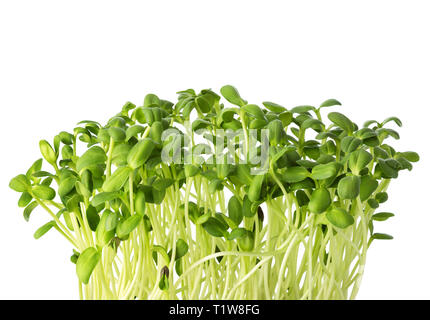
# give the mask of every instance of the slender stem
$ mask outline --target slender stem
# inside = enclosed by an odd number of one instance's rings
[[[134,213],[134,196],[133,192],[134,176],[134,172],[130,172],[129,177],[129,198],[130,214],[133,215]]]
[[[108,152],[107,156],[106,173],[106,178],[109,178],[111,174],[111,166],[113,150],[115,142],[114,141],[112,137],[111,136],[110,140]]]
[[[76,240],[74,236],[68,231],[67,227],[65,227],[57,217],[43,202],[32,194],[33,197],[39,205],[45,209],[54,220],[56,223],[58,227],[60,232],[76,247]]]

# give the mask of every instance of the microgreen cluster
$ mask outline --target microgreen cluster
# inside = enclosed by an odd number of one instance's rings
[[[81,121],[72,132],[61,131],[52,142],[40,140],[40,151],[51,171],[42,170],[43,159],[37,160],[25,174],[20,174],[11,180],[10,187],[21,194],[18,205],[24,209],[24,218],[28,221],[34,209],[43,208],[51,219],[34,233],[36,240],[52,229],[57,230],[74,247],[70,262],[75,263],[81,298],[94,299],[340,299],[355,298],[362,278],[368,248],[375,239],[392,239],[390,235],[374,232],[375,222],[391,218],[393,213],[376,211],[388,198],[387,189],[391,180],[397,178],[400,170],[410,170],[419,157],[415,152],[399,152],[385,142],[390,138],[399,139],[399,134],[389,126],[403,124],[394,116],[381,122],[368,121],[361,128],[340,112],[329,112],[324,123],[321,112],[327,108],[341,105],[335,98],[325,101],[319,107],[300,106],[289,109],[272,102],[263,102],[262,107],[246,102],[234,87],[227,85],[220,90],[225,102],[213,90],[181,91],[175,104],[148,93],[141,107],[129,102],[103,126],[95,121]]]

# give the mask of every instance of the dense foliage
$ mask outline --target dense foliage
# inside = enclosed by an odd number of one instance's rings
[[[81,121],[71,133],[64,131],[55,136],[52,144],[44,140],[40,141],[40,150],[51,171],[42,170],[42,159],[37,160],[25,174],[20,174],[11,180],[10,187],[21,194],[18,205],[24,209],[24,218],[28,221],[33,210],[43,207],[52,219],[35,232],[36,240],[54,228],[73,245],[71,261],[75,263],[80,286],[81,299],[341,299],[355,298],[363,273],[367,250],[373,240],[393,238],[386,234],[374,232],[374,223],[393,217],[392,213],[374,211],[389,198],[386,192],[391,180],[398,177],[399,171],[412,169],[412,163],[420,160],[416,152],[398,152],[386,142],[388,138],[399,139],[399,134],[387,125],[403,125],[398,118],[392,117],[381,122],[369,121],[361,128],[344,115],[337,112],[328,113],[328,122],[323,122],[322,109],[341,105],[336,99],[327,100],[318,107],[300,106],[289,109],[272,102],[263,102],[263,108],[245,101],[233,86],[223,86],[220,93],[229,103],[229,107],[223,104],[219,95],[209,89],[197,93],[192,89],[181,91],[175,104],[148,93],[142,105],[138,107],[129,102],[103,126],[95,121]],[[220,135],[221,130],[239,133],[239,139],[232,142]]]

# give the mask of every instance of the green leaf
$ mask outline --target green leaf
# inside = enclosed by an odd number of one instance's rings
[[[165,189],[159,190],[153,187],[154,186],[145,185],[140,187],[144,193],[146,203],[150,203],[161,204],[164,198],[166,193]]]
[[[223,86],[220,90],[221,93],[224,98],[231,103],[238,106],[243,106],[247,104],[247,101],[246,101],[241,98],[239,93],[236,88],[230,85],[225,85],[227,86]]]
[[[382,148],[378,146],[377,146],[375,147],[374,148],[374,154],[375,158],[380,158],[385,159],[389,158],[389,155],[387,151]]]
[[[379,207],[379,203],[374,199],[368,199],[368,201],[367,201],[369,206],[371,207],[369,208],[376,209]]]
[[[117,215],[109,210],[105,210],[103,213],[99,223],[96,230],[96,237],[97,245],[102,246],[102,247],[109,243],[114,236],[115,234],[115,230],[116,224],[115,227],[111,230],[106,230],[106,224],[110,225],[111,223],[107,221],[109,217],[110,220],[111,218],[112,213],[113,214]]]
[[[411,162],[418,162],[420,159],[419,154],[415,152],[410,151],[406,152],[402,152],[398,154],[403,157],[407,160]]]
[[[226,108],[222,109],[218,116],[218,121],[217,119],[218,125],[221,125],[222,122],[229,122],[233,121],[235,113],[236,115],[237,113],[238,108]]]
[[[341,105],[341,104],[338,100],[334,99],[329,99],[325,101],[320,105],[320,108],[335,106],[337,105]]]
[[[372,216],[372,220],[377,221],[385,221],[390,218],[394,216],[394,214],[389,212],[379,212],[381,213],[377,213]]]
[[[378,164],[375,170],[379,169],[382,173],[382,176],[387,179],[396,178],[398,177],[398,172],[401,167],[400,163],[396,162],[392,162],[395,161],[394,159],[378,159]],[[392,160],[394,160],[393,161],[389,161]]]
[[[244,164],[238,164],[235,171],[234,176],[238,180],[240,184],[250,185],[253,177],[250,172],[250,168],[248,165]]]
[[[312,168],[312,172],[311,177],[316,180],[323,180],[331,178],[337,175],[337,174],[339,170],[339,164],[338,164],[334,162],[328,162],[330,163],[316,165]]]
[[[57,156],[55,152],[49,143],[45,140],[41,140],[39,143],[40,150],[42,155],[47,161],[49,163],[52,165],[54,165],[55,164],[57,160]]]
[[[265,178],[265,175],[255,175],[253,178],[248,191],[248,198],[253,202],[258,201],[260,198],[261,191],[263,182]]]
[[[195,101],[193,100],[188,102],[183,109],[182,114],[183,118],[187,119],[188,120],[193,109],[194,109],[195,105]]]
[[[153,230],[151,221],[150,220],[149,216],[145,214],[143,217],[143,222],[145,230],[145,231],[149,233],[150,232]]]
[[[108,129],[102,128],[100,128],[97,135],[97,141],[102,142],[108,144],[110,141],[110,137],[108,131]]]
[[[377,134],[381,137],[381,140],[383,140],[387,138],[389,136],[393,137],[394,139],[399,140],[400,138],[400,136],[398,132],[394,130],[385,128],[381,128],[376,130]]]
[[[157,245],[154,245],[153,248],[153,252],[155,253],[155,257],[157,257],[156,264],[158,261],[158,254],[161,256],[165,263],[169,263],[170,262],[170,258],[165,248],[161,246]],[[154,258],[154,255],[153,256]]]
[[[211,194],[215,193],[217,191],[221,191],[223,189],[223,185],[222,180],[215,178],[216,179],[212,179],[209,184],[208,189]]]
[[[299,182],[304,180],[311,175],[310,174],[309,172],[306,168],[302,167],[288,167],[284,173],[283,178],[286,182],[291,183]]]
[[[356,176],[346,176],[339,181],[338,188],[338,193],[340,198],[343,199],[353,199],[355,198],[359,195],[360,191],[360,178]]]
[[[42,226],[38,229],[36,231],[34,234],[34,238],[37,239],[41,238],[41,237],[49,231],[52,227],[56,226],[56,225],[55,221],[51,221]]]
[[[238,243],[239,247],[242,251],[249,252],[253,250],[254,246],[254,233],[248,230],[246,230],[245,235],[239,238],[238,239]]]
[[[102,255],[93,247],[89,247],[82,252],[79,257],[76,263],[76,272],[80,281],[85,284],[88,284],[91,275],[94,269],[97,265]]]
[[[327,211],[326,216],[326,217],[330,223],[337,227],[342,229],[346,228],[354,223],[354,219],[347,211],[342,208],[337,207],[333,207]]]
[[[94,197],[91,202],[92,206],[97,207],[105,202],[113,200],[119,197],[119,194],[116,192],[103,192],[94,196]]]
[[[30,179],[32,178],[33,173],[37,172],[41,170],[42,166],[43,159],[41,158],[37,160],[36,160],[28,170],[26,173],[27,178]]]
[[[148,107],[159,106],[160,104],[160,99],[154,94],[150,94],[152,93],[148,94],[147,94],[144,99],[144,107]]]
[[[127,102],[123,105],[122,110],[124,113],[128,114],[129,111],[134,109],[135,107],[136,109],[136,105],[128,101],[129,102]]]
[[[77,161],[76,166],[77,171],[80,172],[86,169],[96,166],[96,165],[105,164],[105,163],[107,159],[106,155],[104,151],[101,147],[95,146],[86,151]]]
[[[375,233],[371,236],[371,240],[392,240],[393,238],[394,237],[388,234],[380,233]]]
[[[31,187],[30,181],[25,174],[21,174],[17,176],[13,178],[12,178],[9,184],[9,187],[15,191],[20,192],[24,192],[30,189]]]
[[[231,233],[227,236],[227,240],[232,240],[240,238],[245,237],[247,233],[247,230],[243,228],[235,228],[235,229],[231,231]]]
[[[41,185],[49,187],[53,181],[53,177],[48,177],[44,179],[40,184]]]
[[[261,129],[267,125],[267,121],[266,120],[258,119],[254,119],[250,122],[249,127],[249,129]]]
[[[143,190],[139,189],[136,193],[134,199],[135,210],[136,214],[144,216],[146,208],[145,194]]]
[[[375,147],[379,145],[380,144],[379,139],[377,134],[374,130],[367,128],[363,128],[356,132],[357,137],[361,139],[362,139],[363,143],[371,147]]]
[[[312,169],[314,167],[318,165],[318,163],[314,161],[308,160],[299,160],[295,162],[298,162],[296,163],[303,167],[308,169]]]
[[[250,115],[258,119],[264,120],[266,119],[264,114],[260,107],[254,104],[248,104],[240,108]]]
[[[310,111],[315,110],[315,107],[307,105],[302,105],[304,106],[297,106],[291,109],[290,113],[305,113]]]
[[[57,157],[58,157],[61,141],[61,139],[59,135],[56,135],[54,138],[54,150]]]
[[[251,201],[248,197],[249,196],[245,195],[243,200],[242,207],[242,212],[244,217],[252,218],[257,212],[257,210],[253,210],[252,202]]]
[[[312,179],[308,178],[304,180],[296,183],[292,183],[290,186],[290,191],[294,191],[302,189],[311,189],[315,188],[315,183]]]
[[[137,137],[139,133],[141,133],[145,131],[145,129],[143,126],[139,125],[134,125],[127,128],[126,132],[126,136],[125,141],[129,141],[131,137]]]
[[[100,127],[100,124],[98,122],[91,120],[83,120],[79,122],[78,121],[77,125],[84,124],[86,124],[95,126]]]
[[[21,207],[26,207],[33,199],[33,197],[27,192],[23,192],[20,197],[18,201],[18,206]]]
[[[142,219],[142,215],[134,215],[129,217],[124,220],[120,221],[116,228],[116,232],[119,238],[122,239],[126,238],[139,224]]]
[[[32,192],[34,196],[43,200],[52,200],[54,199],[56,194],[55,190],[47,186],[43,185],[36,185],[32,187]]]
[[[284,107],[278,104],[271,102],[266,101],[262,103],[267,109],[275,113],[281,113],[285,111],[288,111]]]
[[[388,194],[385,192],[380,192],[376,194],[375,199],[380,203],[385,203],[388,199]]]
[[[104,211],[106,212],[106,217],[104,223],[104,227],[106,231],[110,231],[115,230],[118,225],[118,218],[119,214],[108,209]]]
[[[125,128],[126,124],[125,118],[123,116],[119,115],[112,117],[108,122],[108,126],[112,127]]]
[[[163,143],[162,138],[163,133],[164,129],[164,125],[163,125],[162,121],[155,121],[151,126],[149,133],[149,137],[158,144],[162,145],[161,144]]]
[[[196,175],[200,172],[200,167],[197,166],[192,164],[185,164],[184,167],[185,175],[187,178],[192,177]]]
[[[175,260],[178,260],[183,257],[187,253],[189,248],[187,243],[182,239],[178,239],[176,243],[176,249]]]
[[[154,142],[150,139],[146,138],[141,140],[134,146],[133,147],[128,155],[127,160],[129,166],[133,169],[135,169],[142,166],[149,158],[155,146]]]
[[[277,119],[275,119],[268,124],[269,136],[269,140],[271,145],[277,145],[281,142],[283,137],[285,136],[285,132],[283,128],[283,125],[281,121]]]
[[[291,159],[287,156],[290,154],[291,156],[291,152],[296,150],[296,147],[292,145],[289,145],[281,148],[277,147],[276,149],[272,149],[275,151],[274,156],[270,155],[271,162],[278,165],[281,164],[285,163],[286,166],[288,164],[284,162],[285,160],[289,162],[290,160]],[[297,164],[299,164],[299,160],[298,159]],[[280,160],[279,162],[277,161]]]
[[[414,168],[413,167],[411,163],[403,157],[400,157],[396,156],[396,160],[401,164],[401,168],[402,170],[407,169],[410,171]]]
[[[61,153],[63,160],[72,159],[73,157],[73,148],[71,146],[67,145],[66,145],[64,146],[63,147]],[[62,161],[60,161],[60,165],[61,165]]]
[[[132,147],[128,144],[117,144],[116,146],[115,144],[112,154],[112,162],[115,166],[120,167],[127,165],[127,158],[130,151]]]
[[[378,183],[377,180],[368,175],[366,175],[361,177],[360,192],[360,197],[361,201],[364,201],[368,199],[378,187]]]
[[[110,137],[116,142],[121,142],[125,140],[126,138],[126,133],[124,129],[117,127],[109,127],[108,132]]]
[[[296,197],[299,207],[301,207],[305,206],[309,204],[310,200],[307,195],[303,190],[297,190],[296,193]]]
[[[310,118],[306,120],[305,120],[300,126],[302,130],[307,130],[305,129],[311,128],[318,132],[324,129],[324,124],[319,120],[311,118]]]
[[[38,206],[38,204],[35,200],[34,202],[32,202],[25,208],[23,214],[24,218],[28,223],[30,215],[34,209]]]
[[[378,126],[379,126],[379,122],[375,120],[369,120],[365,122],[363,126],[365,127],[369,127],[370,125],[374,124]]]
[[[100,221],[100,217],[96,209],[96,208],[91,205],[90,204],[86,210],[86,215],[89,226],[91,230],[95,232]]]
[[[381,123],[381,126],[383,126],[388,123],[390,122],[394,122],[396,123],[398,127],[402,127],[402,122],[399,118],[395,117],[390,117],[386,119]]]
[[[81,181],[82,185],[86,188],[86,192],[87,191],[92,194],[92,193],[94,189],[94,184],[92,172],[89,170],[84,170],[81,174]]]
[[[321,189],[317,189],[312,193],[308,207],[310,211],[310,212],[319,214],[325,212],[329,207],[331,203],[331,197],[330,193],[327,189],[323,188],[319,188]]]
[[[227,130],[228,129],[233,130],[233,131],[241,129],[241,122],[235,119],[231,120],[233,121],[226,123],[225,121],[222,125],[222,128]]]
[[[192,129],[195,133],[195,131],[204,129],[212,126],[212,123],[209,121],[202,119],[196,119],[192,124]]]
[[[226,235],[226,232],[228,228],[229,227],[225,225],[217,219],[213,217],[210,217],[206,222],[202,224],[203,228],[211,235],[215,237],[222,237]]]
[[[334,161],[333,155],[334,156],[335,156],[337,151],[337,147],[335,143],[333,141],[329,140],[328,141],[321,145],[319,158],[318,156],[317,161],[317,162],[325,164],[326,163]]]
[[[374,232],[374,224],[372,220],[370,220],[368,226],[370,233],[371,234],[375,233]]]
[[[74,175],[71,175],[63,179],[61,179],[59,184],[58,191],[59,196],[62,197],[66,196],[70,191],[72,191],[75,186],[77,179]]]
[[[228,213],[229,217],[236,225],[237,226],[242,222],[243,218],[242,206],[239,200],[236,196],[232,196],[229,201],[228,204]]]
[[[47,177],[53,176],[54,175],[46,171],[37,171],[32,174],[32,177],[36,178]]]
[[[371,161],[373,159],[372,155],[368,152],[362,149],[360,149],[351,153],[348,160],[348,165],[351,170],[353,174],[358,175],[360,171],[366,167]]]
[[[203,94],[205,95],[197,96],[195,100],[196,104],[201,111],[203,113],[207,113],[211,111],[213,106],[215,102],[214,96],[211,94]]]
[[[108,178],[107,178],[102,187],[105,192],[110,192],[119,191],[124,185],[127,181],[132,170],[130,167],[120,167]]]
[[[73,248],[73,254],[70,258],[70,261],[74,264],[76,265],[78,259],[80,254],[75,250]]]
[[[339,136],[334,133],[330,131],[328,132],[322,132],[318,133],[318,135],[314,138],[320,140],[321,140],[330,138],[334,140],[334,141],[338,141],[339,140]]]
[[[151,111],[154,117],[154,122],[149,125],[151,126],[156,122],[161,122],[163,120],[163,116],[167,115],[166,114],[165,111],[158,107],[153,107],[148,109],[152,110]]]
[[[293,118],[293,114],[291,112],[287,111],[286,111],[279,114],[279,118],[282,122],[283,126],[286,127],[292,122]]]
[[[341,150],[346,153],[350,153],[356,150],[362,143],[361,139],[356,138],[351,136],[345,136],[341,141]]]
[[[349,134],[351,134],[354,130],[354,124],[351,122],[352,121],[342,114],[337,112],[332,112],[328,114],[329,121],[330,120],[331,121],[337,126],[344,130]]]
[[[230,218],[223,214],[219,212],[217,212],[216,214],[215,212],[214,218],[216,219],[223,224],[226,229],[231,228],[236,228],[236,226],[235,224]],[[204,212],[203,208],[200,208],[200,211],[203,212]]]
[[[203,213],[205,214],[198,216],[195,220],[194,218],[194,222],[196,225],[200,225],[204,223],[208,220],[211,215],[211,213],[209,210],[207,213]]]

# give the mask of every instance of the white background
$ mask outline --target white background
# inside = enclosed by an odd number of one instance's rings
[[[129,100],[140,105],[146,93],[153,92],[166,99],[175,99],[175,91],[189,88],[218,90],[223,84],[234,84],[249,102],[274,101],[290,108],[302,104],[318,104],[328,98],[336,98],[343,103],[341,110],[359,124],[368,119],[382,120],[391,115],[399,116],[405,124],[400,130],[401,140],[393,144],[400,150],[412,149],[419,152],[422,159],[411,172],[403,172],[389,190],[390,198],[380,209],[396,213],[396,217],[384,223],[377,223],[376,231],[394,234],[395,240],[375,242],[370,251],[359,299],[429,299],[430,271],[429,228],[430,224],[428,174],[430,152],[428,140],[430,107],[430,8],[427,1],[249,1],[105,1],[2,1],[0,5],[0,128],[1,146],[0,187],[1,201],[0,224],[0,299],[77,299],[78,295],[74,266],[69,260],[72,250],[60,236],[53,232],[38,240],[33,239],[33,232],[49,218],[41,211],[35,211],[27,224],[16,204],[19,195],[7,188],[10,178],[25,171],[39,155],[38,141],[43,138],[51,139],[61,130],[72,130],[75,124],[84,118],[103,122],[119,111],[122,105]]]

